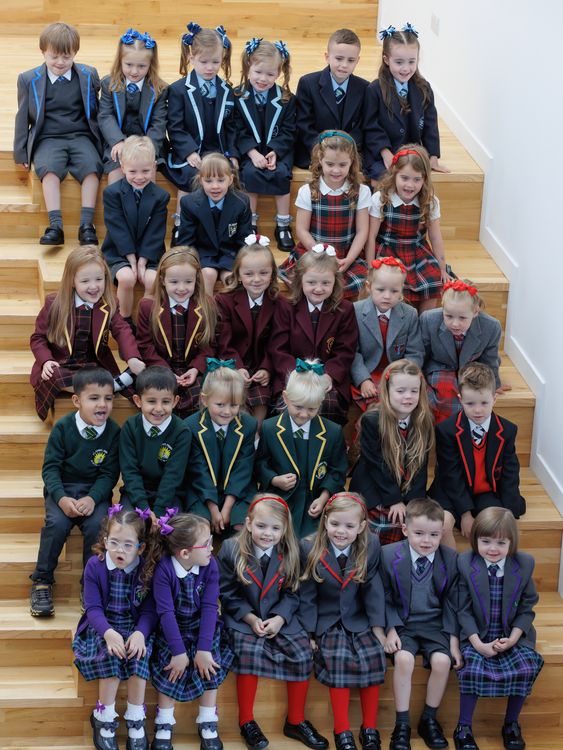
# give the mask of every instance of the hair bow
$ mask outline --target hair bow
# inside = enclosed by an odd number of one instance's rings
[[[256,234],[251,234],[246,237],[244,241],[246,245],[258,244],[264,247],[268,247],[270,244],[270,239],[264,235]]]
[[[140,36],[141,41],[143,41],[146,49],[153,49],[156,45],[156,41],[147,33],[149,32],[143,32],[145,33]]]
[[[421,155],[417,150],[411,149],[401,149],[393,156],[392,161],[393,166],[397,163],[398,159],[404,156],[412,155],[416,156],[421,157]]]
[[[318,253],[325,253],[329,256],[332,257],[336,256],[336,252],[335,248],[331,245],[326,243],[320,243],[315,245],[311,248],[313,252]]]
[[[215,28],[215,30],[221,38],[223,47],[228,50],[231,46],[231,43],[228,37],[224,26],[220,25]]]
[[[144,510],[136,507],[134,510],[144,522],[150,518],[151,518],[151,512],[150,507],[145,508]]]
[[[467,284],[468,283],[458,279],[454,281],[450,281],[445,284],[443,288],[443,292],[452,289],[456,292],[468,292],[472,297],[478,295],[478,290],[475,286]]]
[[[405,33],[409,33],[415,35],[418,39],[419,33],[415,28],[413,25],[408,22],[402,27],[402,31]]]
[[[335,137],[339,137],[349,141],[355,144],[355,139],[347,133],[343,131],[335,130],[327,130],[322,132],[319,136],[319,143],[322,143],[326,138]]]
[[[182,42],[184,46],[191,46],[194,40],[195,35],[197,35],[201,30],[201,26],[194,22],[190,22],[186,25],[189,33],[183,35]]]
[[[163,516],[158,519],[157,523],[160,529],[160,534],[164,536],[171,534],[175,528],[168,524],[168,520],[170,520],[168,516]]]
[[[167,506],[165,516],[169,519],[178,514],[178,508],[176,507],[168,508]]]
[[[382,266],[386,266],[395,267],[399,268],[403,274],[407,274],[406,268],[403,263],[396,258],[391,256],[385,256],[387,257],[378,258],[372,261],[371,262],[372,267],[377,270]]]
[[[320,363],[311,363],[297,357],[295,370],[298,372],[306,372],[311,371],[320,376],[324,375],[325,371],[324,364]]]
[[[245,51],[248,56],[255,52],[260,45],[264,38],[253,37],[245,43]]]
[[[286,44],[281,40],[274,42],[274,45],[281,55],[284,60],[288,59],[290,55],[289,50]]]
[[[216,358],[208,357],[206,360],[207,367],[206,368],[206,374],[214,371],[222,367],[235,370],[236,368],[236,363],[234,359],[222,360]]]
[[[128,45],[132,45],[137,40],[142,38],[142,35],[136,29],[130,28],[121,36],[120,40],[123,44]]]
[[[108,517],[111,518],[123,510],[123,506],[120,504],[113,504],[115,505],[110,505],[107,512]]]
[[[396,31],[395,27],[391,25],[390,25],[385,29],[381,30],[379,33],[380,40],[384,40],[388,37],[393,35]]]

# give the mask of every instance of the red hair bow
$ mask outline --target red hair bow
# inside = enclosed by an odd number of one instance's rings
[[[372,267],[377,270],[382,266],[386,266],[395,267],[399,268],[402,273],[406,275],[407,271],[403,263],[394,257],[390,256],[379,258],[371,261]]]
[[[473,297],[478,294],[478,290],[474,285],[470,285],[463,281],[458,279],[454,281],[450,281],[445,284],[443,288],[443,292],[447,291],[448,289],[452,289],[457,292],[467,292]]]
[[[414,155],[419,157],[421,156],[419,152],[413,149],[402,149],[395,154],[392,159],[392,164],[395,165],[400,157],[410,155]]]

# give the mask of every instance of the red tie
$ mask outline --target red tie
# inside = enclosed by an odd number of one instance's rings
[[[175,313],[178,315],[183,315],[186,311],[186,309],[183,305],[177,304],[175,307]]]

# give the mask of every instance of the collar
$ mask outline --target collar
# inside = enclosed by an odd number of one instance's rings
[[[333,90],[334,92],[337,88],[341,88],[346,94],[349,81],[349,77],[344,81],[342,83],[338,83],[334,78],[331,72],[330,76]]]
[[[74,302],[75,308],[79,307],[84,304],[88,306],[91,310],[93,308],[95,303],[93,303],[83,300],[75,291],[74,296]]]
[[[255,557],[259,560],[265,555],[267,555],[271,559],[273,553],[274,547],[273,545],[268,548],[269,549],[263,550],[254,544],[253,543]]]
[[[412,549],[409,543],[409,549],[412,565],[415,566],[417,560],[421,557],[426,557],[432,564],[436,553],[435,551],[425,556],[421,555]]]
[[[173,556],[171,558],[174,571],[177,577],[181,579],[185,578],[189,573],[195,575],[199,575],[200,566],[196,565],[192,566],[189,570],[183,567],[179,561]]]
[[[47,73],[50,81],[53,85],[57,79],[58,81],[59,75],[52,73],[47,67]],[[72,77],[72,68],[71,68],[62,76],[65,78],[69,81],[71,81]]]
[[[140,563],[140,557],[138,554],[137,556],[130,565],[123,569],[124,573],[128,574],[137,568]],[[109,552],[106,551],[105,556],[105,563],[108,570],[111,571],[117,568],[115,564],[111,559]]]
[[[487,569],[487,573],[488,575],[488,570],[491,565],[494,564],[498,565],[498,569],[496,577],[503,577],[504,575],[504,571],[506,560],[506,558],[503,559],[497,563],[492,563],[486,560],[484,560]]]
[[[391,202],[393,207],[396,208],[402,205],[413,205],[419,207],[418,195],[409,203],[405,203],[398,195],[396,192],[392,192],[390,196]]]
[[[493,415],[489,415],[487,419],[482,422],[480,426],[485,430],[485,433],[488,433],[490,427],[491,417]],[[476,427],[480,425],[476,425],[478,424],[472,421],[473,420],[468,419],[470,430],[471,431]]]
[[[319,305],[314,305],[307,300],[308,309],[309,313],[313,312],[316,308],[320,312],[322,311],[323,303],[322,301]]]
[[[397,421],[402,421],[407,423],[407,429],[410,425],[411,416],[410,414],[406,416],[408,417],[403,418],[400,420]]]
[[[102,435],[106,427],[107,422],[100,426],[92,425],[87,424],[81,417],[78,411],[75,414],[75,419],[77,428],[82,437],[83,431],[86,427],[93,427],[96,431],[98,437]]]
[[[320,177],[319,182],[319,190],[322,195],[333,195],[337,196],[348,192],[350,186],[348,181],[345,181],[341,187],[336,189],[333,189],[328,186],[322,177]]]
[[[331,541],[330,543],[335,557],[338,558],[339,555],[344,554],[348,558],[350,554],[351,546],[352,545],[348,545],[346,548],[342,549],[338,549]]]
[[[216,424],[211,418],[211,423],[216,434],[219,430],[223,430],[226,436],[228,429],[230,423],[226,425],[220,425]]]
[[[210,208],[216,208],[220,210],[222,210],[224,205],[225,197],[224,197],[219,201],[217,203],[207,196]]]
[[[172,414],[160,425],[156,425],[160,431],[160,436],[168,428],[172,420]],[[152,427],[155,426],[150,423],[145,417],[145,416],[141,414],[142,418],[143,429],[148,436]]]
[[[176,306],[181,304],[187,311],[189,307],[189,298],[185,301],[180,303],[173,299],[172,297],[168,296],[169,306],[172,311]]]
[[[130,84],[130,83],[134,83],[138,88],[140,93],[142,91],[145,79],[145,77],[138,81],[130,81],[130,80],[126,78],[125,80],[126,84],[126,86]]]
[[[249,307],[251,308],[255,306],[256,305],[262,305],[264,300],[264,292],[257,298],[256,299],[252,299],[248,293],[247,291],[247,295],[249,303]]]
[[[396,90],[399,95],[401,90],[406,88],[407,94],[408,96],[409,84],[408,86],[408,81],[403,83],[400,82],[393,78],[396,89]]]
[[[302,429],[304,433],[303,439],[308,439],[311,425],[311,421],[310,420],[300,426],[295,423],[292,418],[288,414],[292,431],[292,435],[297,429]]]
[[[384,312],[382,312],[375,306],[376,313],[378,317],[378,318],[382,316],[386,317],[389,321],[390,317],[392,308]]]
[[[259,99],[259,97],[261,97],[265,95],[266,99],[266,104],[269,98],[269,94],[270,88],[265,91],[261,91],[259,92],[255,90],[253,86],[250,86],[255,102],[258,103]]]
[[[209,80],[204,79],[200,75],[196,73],[199,90],[204,84],[209,87],[211,92],[214,88],[216,91],[216,76]]]

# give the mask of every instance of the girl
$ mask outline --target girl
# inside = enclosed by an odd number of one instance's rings
[[[218,275],[223,282],[232,270],[237,253],[244,243],[251,230],[251,214],[247,195],[234,188],[235,174],[231,163],[225,156],[215,153],[205,155],[201,161],[198,174],[194,179],[195,189],[193,193],[184,196],[181,201],[181,217],[178,235],[178,244],[191,245],[197,248],[200,258],[207,293],[212,296]]]
[[[102,523],[98,544],[93,547],[95,555],[89,559],[84,572],[84,613],[79,621],[73,645],[76,666],[86,680],[98,680],[98,701],[90,719],[95,747],[107,750],[118,750],[116,732],[118,714],[114,708],[120,681],[127,680],[127,710],[124,717],[128,728],[127,750],[142,750],[149,747],[145,731],[145,715],[144,697],[153,642],[152,634],[157,622],[154,603],[149,584],[149,568],[144,563],[150,526],[150,513],[139,511],[126,511],[118,504],[109,507],[107,519]]]
[[[277,492],[289,504],[295,531],[298,537],[302,537],[316,530],[322,509],[330,496],[344,488],[347,468],[346,453],[341,426],[318,416],[321,406],[326,394],[326,386],[323,380],[324,366],[316,361],[303,361],[298,357],[295,370],[290,373],[282,396],[286,409],[279,415],[264,422],[256,459],[256,475],[263,491]]]
[[[440,148],[437,115],[431,85],[419,74],[418,65],[420,48],[418,33],[411,24],[407,23],[400,32],[391,26],[379,33],[382,43],[382,61],[377,79],[368,86],[364,106],[364,141],[365,169],[374,186],[385,171],[391,167],[393,154],[408,142],[422,144],[430,155],[431,169],[441,172],[450,172],[439,164]]]
[[[406,267],[394,257],[383,257],[372,261],[366,285],[369,296],[353,304],[359,331],[358,349],[352,364],[351,376],[353,384],[351,391],[354,399],[363,412],[371,405],[378,403],[378,388],[382,372],[390,362],[403,357],[422,367],[424,352],[417,314],[413,307],[402,302],[403,288],[406,276]]]
[[[439,203],[432,186],[430,165],[426,151],[422,147],[409,145],[397,152],[393,158],[391,167],[381,182],[380,190],[373,195],[370,210],[370,227],[366,255],[368,263],[375,257],[393,256],[398,258],[407,269],[404,297],[421,312],[435,307],[436,299],[440,296],[442,284],[450,280],[446,268],[445,251],[439,223],[440,212]]]
[[[202,378],[206,365],[206,358],[213,354],[213,340],[215,335],[216,313],[214,302],[206,293],[201,267],[195,249],[188,247],[176,247],[161,258],[157,271],[154,294],[154,299],[143,298],[139,304],[137,337],[142,355],[148,365],[159,365],[169,367],[175,373],[178,384],[180,399],[174,411],[182,419],[198,410]]]
[[[234,359],[237,368],[244,378],[247,385],[247,404],[253,416],[257,419],[259,432],[271,399],[271,366],[267,345],[271,333],[272,321],[279,290],[276,264],[269,246],[271,241],[266,237],[252,234],[245,239],[246,243],[237,254],[231,275],[227,277],[225,293],[216,296],[220,322],[217,343],[217,354],[222,359]]]
[[[508,697],[507,706],[502,732],[504,747],[513,750],[523,750],[525,744],[518,721],[521,710],[543,665],[543,658],[534,650],[536,634],[532,623],[535,615],[533,608],[538,599],[532,576],[535,562],[531,556],[518,550],[518,526],[510,510],[497,507],[484,509],[476,518],[471,533],[471,550],[459,555],[459,618],[464,666],[458,672],[460,687],[460,717],[454,734],[455,750],[477,750],[477,745],[472,733],[472,717],[479,697]]]
[[[425,354],[424,372],[428,383],[428,396],[437,424],[461,410],[457,377],[458,370],[469,362],[482,362],[493,370],[498,392],[507,389],[501,387],[499,375],[499,344],[502,332],[499,321],[483,312],[484,303],[476,287],[469,281],[456,280],[445,284],[442,299],[442,308],[425,312],[420,318],[420,325]]]
[[[426,496],[428,455],[434,443],[434,431],[432,415],[428,403],[422,373],[417,365],[405,359],[400,359],[388,365],[383,372],[379,387],[379,403],[376,410],[366,412],[361,420],[360,445],[360,456],[351,480],[350,489],[366,498],[372,530],[380,535],[381,545],[403,540],[402,527],[408,501]]]
[[[350,727],[348,712],[351,688],[359,688],[362,712],[362,724],[359,737],[363,750],[380,750],[380,736],[376,728],[379,697],[379,684],[383,683],[386,666],[383,648],[385,620],[385,597],[379,572],[380,542],[368,531],[367,510],[358,494],[342,492],[331,497],[325,506],[317,535],[301,542],[301,552],[304,568],[300,592],[301,602],[301,619],[306,631],[312,635],[315,675],[321,683],[328,686],[333,713],[336,750],[355,750],[356,746]]]
[[[261,750],[269,744],[255,720],[253,710],[259,677],[286,681],[287,686],[288,710],[283,733],[319,750],[327,749],[328,743],[304,717],[309,675],[312,670],[312,654],[308,636],[298,619],[299,548],[294,534],[290,510],[284,500],[274,495],[263,494],[256,497],[249,507],[244,526],[236,537],[225,541],[219,554],[219,563],[223,609],[229,642],[235,656],[233,668],[237,675],[237,691],[240,732],[250,750]]]
[[[71,251],[66,260],[58,292],[48,295],[35,323],[35,330],[30,339],[30,346],[35,358],[30,380],[35,392],[36,411],[41,419],[45,420],[60,391],[72,391],[72,379],[76,370],[91,366],[101,366],[110,371],[114,377],[116,391],[124,389],[134,381],[130,373],[139,374],[144,368],[131,329],[119,313],[113,290],[109,269],[99,249],[93,246],[81,246]],[[120,376],[119,369],[109,345],[109,331],[118,343],[120,357],[127,362],[129,369]],[[132,394],[127,390],[123,394],[130,398]]]
[[[163,516],[159,520],[160,533],[156,535],[152,565],[155,565],[153,587],[157,613],[160,618],[152,663],[152,684],[158,692],[158,706],[155,721],[156,734],[151,746],[152,750],[172,750],[172,735],[175,701],[185,702],[200,698],[197,722],[201,750],[220,750],[222,744],[217,731],[217,689],[225,678],[234,656],[227,647],[220,647],[221,625],[218,615],[219,581],[217,561],[212,557],[212,539],[208,522],[203,518],[189,514],[180,514],[173,517]]]
[[[158,161],[164,143],[166,130],[166,84],[158,75],[159,66],[156,41],[146,33],[142,34],[134,29],[128,29],[120,38],[111,73],[102,80],[98,121],[104,141],[104,170],[108,175],[108,185],[124,177],[120,165],[120,157],[125,139],[132,135],[145,135],[152,140]]]
[[[343,131],[329,130],[320,134],[319,141],[313,148],[311,170],[313,178],[309,185],[303,185],[299,190],[296,202],[297,209],[296,230],[299,243],[288,259],[280,268],[282,277],[286,283],[291,284],[297,259],[318,243],[328,243],[335,248],[339,269],[344,279],[344,299],[356,299],[367,275],[367,266],[362,254],[368,235],[371,194],[369,188],[362,183],[360,160],[354,139]]]
[[[273,393],[277,401],[277,410],[281,411],[284,407],[281,395],[288,373],[295,369],[297,358],[319,359],[325,366],[323,377],[327,392],[320,414],[340,424],[346,423],[350,394],[350,370],[357,346],[358,331],[352,304],[342,298],[342,280],[335,251],[330,247],[316,246],[301,257],[296,265],[295,278],[291,292],[290,303],[280,301],[276,308],[270,346],[270,355],[274,370]]]
[[[254,444],[257,424],[254,418],[240,411],[245,402],[245,382],[242,374],[236,371],[234,360],[223,361],[215,359],[207,359],[207,370],[201,391],[200,401],[201,411],[185,420],[193,435],[191,456],[187,469],[188,507],[190,511],[210,520],[212,531],[220,535],[230,526],[234,528],[243,523],[248,505],[256,489],[253,478]]]
[[[293,249],[294,243],[290,227],[290,190],[296,122],[296,108],[295,97],[290,93],[289,84],[291,70],[289,49],[281,40],[273,43],[254,37],[246,43],[242,56],[242,69],[240,85],[235,91],[237,126],[237,142],[241,155],[241,180],[249,195],[252,214],[252,230],[256,233],[258,220],[257,207],[258,195],[274,195],[277,210],[275,236],[280,250],[289,251]],[[281,86],[275,82],[281,74],[283,78]]]

